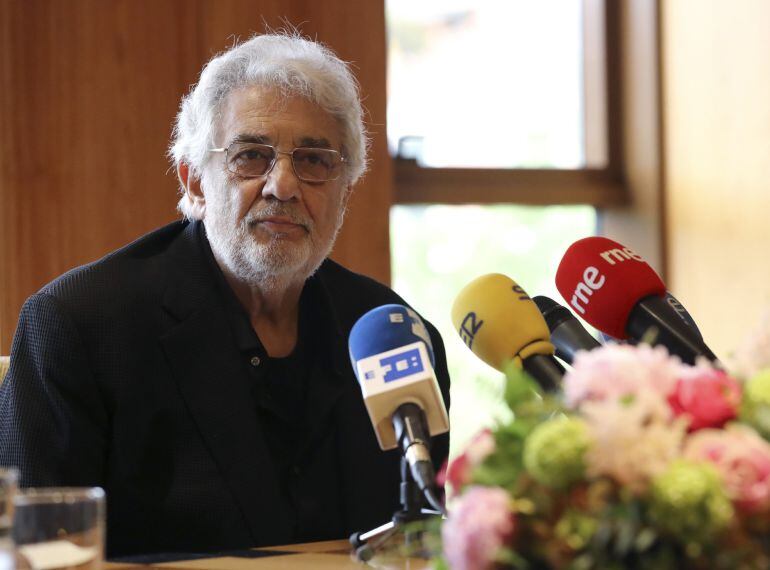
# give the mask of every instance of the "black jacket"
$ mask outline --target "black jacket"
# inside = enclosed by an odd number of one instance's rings
[[[152,233],[94,263],[66,273],[29,298],[22,309],[12,349],[10,371],[0,390],[0,465],[20,467],[22,486],[103,486],[108,498],[108,556],[161,551],[206,551],[285,543],[292,532],[276,494],[277,483],[245,372],[226,319],[222,296],[199,242],[200,223],[175,222]],[[315,276],[328,306],[327,344],[332,363],[323,389],[313,396],[318,447],[337,454],[345,533],[368,529],[387,521],[398,506],[399,454],[379,450],[347,352],[347,337],[352,326],[363,313],[385,303],[404,303],[391,289],[326,259]],[[437,374],[447,406],[449,383],[443,344],[435,328],[428,323],[435,353]],[[448,435],[434,439],[433,452],[437,465],[448,455]],[[303,475],[311,487],[315,482],[312,471]]]

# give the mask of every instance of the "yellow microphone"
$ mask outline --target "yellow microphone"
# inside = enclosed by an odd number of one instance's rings
[[[552,390],[558,388],[565,371],[554,357],[555,347],[551,344],[549,328],[540,311],[522,287],[505,275],[494,273],[481,276],[464,287],[455,299],[452,309],[452,321],[461,338],[474,354],[491,366],[502,371],[511,360],[535,378],[545,390]]]

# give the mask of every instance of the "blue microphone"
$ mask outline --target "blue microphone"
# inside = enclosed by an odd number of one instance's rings
[[[351,330],[349,337],[349,349],[352,365],[362,390],[363,398],[381,448],[385,450],[400,447],[415,481],[431,503],[435,502],[432,489],[435,481],[435,475],[429,451],[430,437],[449,431],[449,420],[433,367],[435,363],[432,345],[427,329],[417,313],[404,305],[390,304],[375,308],[360,317]]]
[[[420,341],[425,344],[431,365],[435,368],[435,359],[431,340],[428,331],[419,315],[413,310],[405,306],[396,304],[388,304],[372,309],[358,319],[351,330],[349,337],[349,349],[352,365],[355,371],[357,361],[370,356],[405,346]]]

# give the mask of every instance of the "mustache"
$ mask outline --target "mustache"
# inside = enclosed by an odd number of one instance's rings
[[[296,206],[290,204],[271,202],[263,206],[250,211],[245,220],[249,226],[253,226],[267,218],[276,216],[285,217],[292,223],[300,225],[308,230],[312,229],[313,225],[312,221],[305,215],[297,210]]]

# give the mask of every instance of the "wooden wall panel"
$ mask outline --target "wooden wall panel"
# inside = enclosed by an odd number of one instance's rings
[[[622,80],[623,160],[627,189],[630,203],[621,207],[602,209],[601,214],[601,233],[632,248],[663,275],[665,267],[664,258],[663,213],[662,209],[659,113],[659,77],[657,21],[657,0],[617,0],[620,13],[621,62]]]
[[[770,306],[770,223],[770,63],[770,2],[759,0],[724,1],[720,0],[670,0],[662,1],[666,196],[670,287],[696,317],[708,342],[719,355],[724,355],[736,346],[758,322],[760,311]]]
[[[332,1],[323,3],[299,1],[161,0],[6,0],[0,3],[0,274],[0,354],[8,352],[19,309],[24,299],[45,283],[70,268],[92,260],[175,218],[176,182],[165,156],[172,123],[181,97],[196,80],[201,66],[210,56],[232,44],[233,35],[244,39],[268,25],[278,28],[287,21],[299,25],[304,32],[328,44],[345,59],[354,62],[365,95],[374,135],[371,172],[357,189],[334,256],[349,267],[385,281],[389,280],[388,209],[391,202],[390,169],[385,136],[385,41],[383,2]]]

